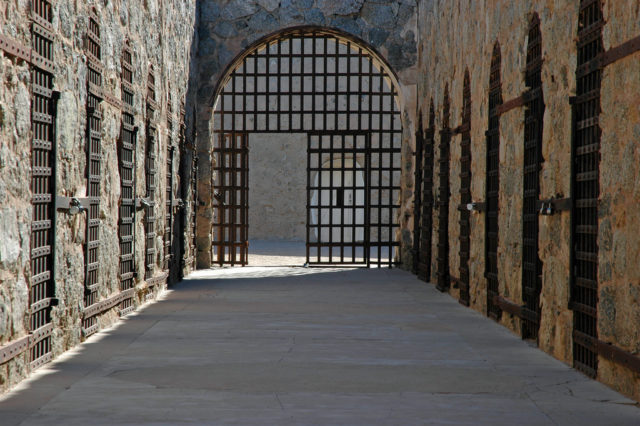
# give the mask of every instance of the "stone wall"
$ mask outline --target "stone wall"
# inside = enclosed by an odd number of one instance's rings
[[[147,91],[147,74],[151,63],[155,67],[157,112],[157,187],[156,207],[158,248],[162,247],[164,225],[166,156],[168,139],[179,147],[180,102],[186,102],[187,122],[193,123],[192,99],[187,93],[195,71],[194,29],[196,25],[196,0],[128,2],[124,0],[79,2],[68,0],[57,0],[53,6],[54,52],[54,90],[60,92],[56,121],[57,167],[55,176],[58,196],[86,197],[87,191],[86,165],[87,87],[87,62],[84,48],[90,7],[95,7],[101,30],[103,77],[103,91],[117,100],[99,104],[102,115],[101,143],[102,166],[100,208],[99,300],[107,300],[119,294],[120,246],[118,232],[120,185],[117,149],[121,125],[121,108],[118,103],[121,96],[121,57],[124,41],[128,40],[133,51],[134,121],[139,129],[136,148],[136,196],[145,196],[144,160],[146,133],[144,108]],[[26,336],[29,331],[30,234],[32,221],[31,194],[31,166],[30,65],[0,49],[0,140],[0,237],[0,347]],[[55,248],[55,297],[59,300],[52,312],[53,331],[52,352],[56,356],[82,341],[81,320],[83,312],[86,214],[69,215],[60,210],[57,214]],[[134,303],[137,307],[166,287],[160,248],[155,268],[156,286],[144,280],[144,215],[140,210],[136,217],[136,271]],[[30,45],[30,1],[8,0],[0,3],[0,34],[26,46]],[[29,350],[0,366],[0,393],[6,390],[29,373]],[[97,316],[100,328],[108,326],[118,318],[117,305]],[[189,163],[192,156],[187,149],[176,150],[174,173],[178,170],[181,150]],[[178,196],[179,179],[175,179],[174,193]],[[174,124],[170,135],[167,124],[170,117]],[[167,104],[170,100],[173,113],[168,115]],[[186,201],[190,199],[190,192],[181,194]],[[186,207],[189,211],[194,206],[188,202]],[[187,262],[184,273],[190,271]],[[184,257],[194,256],[188,251]]]
[[[305,134],[281,134],[252,133],[249,137],[249,231],[250,239],[269,240],[306,241],[307,213],[306,203],[307,179],[306,162],[307,138]]]
[[[398,77],[403,125],[405,132],[403,143],[403,165],[405,169],[404,185],[412,186],[411,159],[413,140],[412,119],[415,114],[415,87],[417,56],[416,33],[417,24],[416,2],[411,0],[349,0],[345,1],[323,0],[206,0],[199,3],[198,49],[199,59],[198,92],[198,150],[201,164],[209,164],[211,160],[211,143],[212,109],[218,85],[226,69],[236,56],[262,37],[289,28],[299,26],[319,26],[337,29],[361,40],[363,44],[376,51],[386,60]],[[211,196],[203,195],[204,204],[198,212],[204,219],[198,227],[198,267],[205,267],[211,265],[211,228],[208,223],[212,216]],[[200,193],[210,194],[212,169],[203,167],[200,171]],[[408,217],[404,213],[411,209],[410,191],[402,196],[403,211],[398,218],[403,226]],[[410,235],[405,233],[405,248],[402,258],[409,259]]]
[[[540,199],[570,197],[571,108],[568,98],[576,93],[576,39],[579,2],[566,0],[473,2],[440,0],[421,0],[418,7],[419,49],[418,110],[426,124],[430,98],[436,105],[436,162],[439,157],[438,130],[442,128],[443,92],[448,83],[451,96],[451,128],[460,125],[464,71],[468,67],[471,78],[472,198],[480,202],[485,198],[486,131],[488,123],[489,69],[494,42],[500,42],[502,56],[501,75],[503,100],[507,101],[523,94],[528,22],[533,12],[540,16],[544,60],[542,74],[545,105]],[[640,112],[637,100],[640,91],[638,53],[606,67],[603,75],[600,126],[602,130],[600,176],[598,337],[631,353],[640,354],[640,270],[636,261],[639,248],[635,230],[639,226],[638,199],[638,148],[636,142],[640,134]],[[500,120],[499,271],[500,295],[522,305],[522,214],[524,110],[520,107],[503,114]],[[540,216],[539,256],[543,263],[539,347],[567,364],[572,362],[572,312],[569,308],[570,211],[563,211],[551,216]],[[640,34],[640,10],[635,2],[604,2],[604,48],[608,49]],[[484,276],[484,212],[471,216],[471,308],[486,313],[486,280]],[[460,136],[454,136],[451,145],[451,195],[449,216],[450,264],[452,274],[457,274],[459,260],[458,249]],[[598,379],[635,399],[640,399],[640,380],[636,374],[599,356]],[[501,323],[518,333],[520,320],[503,312]],[[437,253],[437,238],[434,232],[433,253]],[[434,230],[438,229],[438,219],[434,210]],[[433,279],[438,269],[433,255]],[[457,298],[455,284],[450,293]],[[439,184],[436,174],[434,188]]]

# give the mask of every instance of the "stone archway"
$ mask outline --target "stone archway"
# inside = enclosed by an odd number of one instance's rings
[[[239,55],[256,40],[297,25],[312,25],[332,28],[348,37],[353,37],[359,40],[394,70],[399,94],[403,135],[402,153],[403,183],[410,187],[412,179],[410,174],[414,141],[413,125],[415,114],[417,74],[417,23],[416,6],[402,0],[379,3],[366,0],[356,0],[344,2],[321,1],[311,2],[297,0],[284,2],[261,0],[238,1],[232,0],[227,2],[199,1],[198,51],[199,73],[191,92],[196,100],[197,147],[199,162],[199,194],[201,205],[198,211],[197,239],[198,251],[198,267],[208,267],[211,263],[211,239],[210,224],[213,217],[213,203],[211,184],[212,110],[216,89],[234,57]],[[406,214],[410,209],[411,197],[401,197],[402,255],[404,261],[409,260],[410,228]]]
[[[340,31],[316,27],[296,27],[270,35],[256,42],[237,57],[228,67],[216,90],[210,130],[213,142],[213,182],[216,199],[212,203],[212,231],[213,261],[220,264],[246,264],[248,237],[248,205],[249,133],[305,133],[309,135],[307,150],[307,262],[321,264],[352,263],[371,265],[392,264],[399,246],[402,148],[403,142],[401,111],[401,95],[396,75],[378,54],[364,42]],[[321,187],[331,186],[329,199],[318,198],[315,202],[328,203],[315,206],[317,223],[311,222],[314,179],[325,176],[320,170],[327,161],[331,166],[328,176],[341,175],[340,185],[333,181],[317,183]],[[340,196],[356,190],[357,179],[354,161],[347,161],[349,156],[364,160],[366,187],[362,198],[366,205],[346,204]],[[329,215],[329,223],[322,223],[322,209],[340,210],[340,225],[332,220],[335,213]],[[341,219],[344,217],[363,218],[363,222],[357,225]],[[354,188],[341,187],[349,181]],[[286,167],[285,163],[273,166]]]

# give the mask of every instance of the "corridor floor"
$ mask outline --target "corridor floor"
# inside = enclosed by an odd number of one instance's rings
[[[247,425],[490,425],[640,425],[640,409],[629,400],[546,355],[492,321],[458,303],[405,271],[394,269],[328,269],[269,267],[201,270],[173,288],[164,299],[125,319],[121,324],[94,337],[69,354],[45,368],[0,401],[0,425],[230,424]]]

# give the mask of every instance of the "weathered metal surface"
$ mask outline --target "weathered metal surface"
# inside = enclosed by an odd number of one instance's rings
[[[123,104],[128,106],[130,110],[122,111],[121,118],[121,128],[118,152],[118,162],[119,166],[121,201],[120,199],[118,231],[120,242],[120,291],[127,291],[135,287],[135,225],[136,221],[135,190],[135,182],[137,134],[134,117],[131,113],[134,105],[133,78],[132,62],[133,52],[129,44],[125,43],[122,53],[121,61],[122,65],[121,74],[121,96]],[[120,302],[120,310],[133,309],[134,305],[133,293],[131,297],[125,298]]]
[[[31,306],[29,329],[32,334],[52,327],[51,319],[52,299],[55,295],[55,207],[56,151],[55,127],[56,105],[53,89],[54,75],[52,75],[54,55],[54,35],[34,21],[32,25],[32,41],[31,58],[36,56],[44,59],[31,64],[32,89],[31,93],[32,167],[31,190],[34,195],[32,203],[33,211],[31,233],[31,279],[29,287],[29,302]],[[44,334],[36,340],[30,340],[30,361],[34,367],[44,364],[51,359],[51,333]],[[42,21],[52,23],[51,4],[45,0],[31,0],[32,11]]]
[[[248,259],[248,200],[249,190],[248,135],[244,133],[227,133],[219,135],[214,145],[215,173],[214,187],[216,203],[214,207],[214,236],[213,247],[214,263],[246,266]]]
[[[500,318],[501,312],[500,308],[494,304],[494,297],[498,295],[499,290],[498,275],[498,242],[499,222],[498,218],[499,210],[499,192],[500,188],[499,177],[500,124],[500,116],[497,109],[502,103],[501,82],[501,60],[500,45],[497,41],[494,46],[491,61],[491,69],[489,85],[489,112],[488,129],[486,133],[486,186],[485,245],[485,277],[487,281],[487,315],[497,320]]]
[[[460,173],[460,203],[466,205],[472,203],[471,185],[472,179],[472,173],[471,166],[472,160],[471,137],[471,98],[470,77],[468,69],[464,73],[462,123],[458,128],[462,136],[461,142]],[[472,212],[468,209],[460,210],[459,229],[459,279],[458,283],[459,289],[459,300],[462,305],[469,306],[470,302],[470,276],[469,265],[471,245],[471,224],[470,217]]]
[[[525,78],[525,84],[529,89],[529,93],[536,95],[526,97],[526,108],[524,112],[524,166],[523,189],[523,207],[522,294],[522,298],[527,310],[536,314],[534,319],[524,317],[521,326],[522,338],[537,340],[538,336],[540,308],[540,294],[542,286],[542,262],[539,257],[538,252],[539,243],[538,200],[540,193],[540,172],[543,160],[542,155],[542,144],[543,122],[545,107],[542,90],[541,66],[542,62],[542,42],[538,15],[534,14],[529,25],[527,49],[527,64]]]
[[[435,112],[432,100],[431,102],[428,123],[428,127],[424,133],[423,152],[424,163],[422,177],[422,193],[420,211],[420,224],[417,274],[419,278],[425,281],[429,281],[431,277],[432,245],[433,223],[433,184],[434,162],[434,138]]]
[[[440,132],[439,159],[439,186],[437,199],[438,213],[437,273],[437,283],[436,288],[440,291],[447,291],[450,286],[450,282],[449,251],[450,247],[449,240],[449,221],[450,179],[450,153],[451,131],[449,123],[450,109],[450,102],[448,85],[446,84],[443,103],[442,128]]]
[[[99,18],[91,13],[89,21],[87,35],[85,42],[85,52],[89,59],[88,63],[87,84],[88,89],[87,100],[87,127],[86,131],[87,159],[87,195],[90,199],[90,203],[87,213],[87,222],[85,252],[85,292],[84,307],[90,307],[98,302],[99,271],[100,211],[100,192],[102,153],[101,137],[102,131],[102,115],[99,111],[100,104],[103,99],[102,88],[102,75],[100,29]],[[97,318],[84,315],[82,328],[86,331],[86,336],[97,331]]]
[[[307,240],[306,247],[308,265],[340,264],[369,265],[370,259],[369,240],[370,236],[368,232],[370,221],[371,197],[369,184],[370,178],[369,172],[371,155],[369,135],[365,133],[353,133],[349,132],[330,134],[324,133],[308,133],[307,190]]]
[[[156,228],[155,205],[156,181],[156,135],[157,127],[155,123],[155,113],[157,106],[155,100],[156,96],[155,85],[155,72],[153,66],[150,66],[148,74],[146,100],[146,135],[145,158],[145,176],[146,194],[144,210],[145,210],[144,223],[146,238],[145,261],[145,279],[151,278],[154,273],[154,266],[156,263]]]
[[[573,324],[574,330],[573,355],[574,367],[595,378],[597,373],[598,363],[598,354],[594,347],[575,336],[584,335],[597,340],[598,270],[598,248],[597,239],[598,221],[597,200],[599,196],[599,170],[600,156],[599,149],[601,132],[598,122],[600,111],[600,92],[602,73],[600,67],[590,68],[589,64],[603,52],[602,35],[603,20],[601,0],[581,0],[578,24],[577,57],[577,83],[576,98],[572,104],[573,130],[572,142],[571,187],[571,198],[573,202],[571,221],[570,306],[574,313]]]

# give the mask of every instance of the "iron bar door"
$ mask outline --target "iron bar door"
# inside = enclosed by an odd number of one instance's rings
[[[425,138],[423,144],[423,156],[424,160],[422,192],[421,203],[420,241],[418,259],[418,278],[429,282],[431,278],[432,246],[433,226],[433,183],[434,161],[434,137],[435,115],[433,101],[431,101],[429,116],[429,126],[425,133]]]
[[[220,133],[215,141],[214,154],[215,163],[214,172],[214,212],[213,247],[213,263],[245,266],[247,262],[248,248],[248,184],[249,176],[248,153],[248,140],[247,133],[234,132],[232,133]]]
[[[542,164],[543,119],[545,107],[543,98],[541,74],[542,66],[542,51],[540,25],[539,16],[535,14],[530,23],[527,50],[527,62],[525,78],[526,85],[529,89],[529,98],[526,103],[525,114],[523,201],[523,245],[522,278],[522,294],[526,316],[522,322],[522,337],[537,340],[540,320],[540,294],[542,286],[542,262],[538,254],[538,247],[539,229],[537,203],[540,195],[540,172]]]
[[[471,225],[470,216],[470,212],[465,206],[472,202],[471,186],[472,180],[472,173],[471,164],[472,160],[471,137],[471,100],[470,77],[468,68],[464,74],[463,95],[462,128],[462,137],[460,145],[461,152],[460,163],[460,187],[459,191],[460,197],[459,242],[459,300],[462,305],[469,306],[470,302],[470,275],[469,270]]]
[[[571,238],[572,242],[571,259],[571,284],[570,307],[573,311],[573,366],[591,377],[597,376],[598,362],[597,346],[598,268],[598,209],[601,130],[598,123],[601,108],[600,95],[602,76],[602,69],[594,65],[603,51],[602,30],[604,23],[601,0],[581,0],[578,32],[578,57],[576,74],[577,84],[576,99],[573,105],[572,177],[572,201]]]
[[[31,273],[29,284],[29,330],[31,334],[30,343],[30,366],[33,370],[53,359],[52,346],[53,325],[51,312],[55,303],[55,209],[56,147],[55,126],[57,107],[56,96],[54,92],[54,70],[41,64],[31,66],[31,124],[32,134],[31,169],[32,211],[30,265]],[[53,21],[53,7],[49,1],[41,0],[32,0],[33,12],[40,20],[32,23],[32,52],[49,61],[54,61],[54,34],[44,29],[41,24],[50,25]]]
[[[312,265],[334,265],[338,264],[370,266],[370,142],[368,134],[343,132],[334,134],[308,133],[307,196],[307,241],[306,246],[307,264]]]
[[[487,281],[487,315],[497,320],[501,317],[501,311],[498,305],[493,300],[499,293],[498,268],[498,240],[499,224],[498,220],[499,208],[499,158],[500,136],[499,128],[500,118],[497,108],[502,102],[500,71],[501,63],[500,45],[496,42],[494,46],[491,62],[490,87],[489,94],[489,116],[488,129],[486,133],[486,213],[485,222],[485,277]]]
[[[450,168],[450,151],[451,131],[449,124],[450,101],[448,91],[448,85],[446,85],[443,106],[443,127],[440,133],[439,183],[438,202],[438,210],[439,226],[438,224],[437,283],[436,288],[440,291],[446,291],[450,288],[449,241],[449,230]]]

